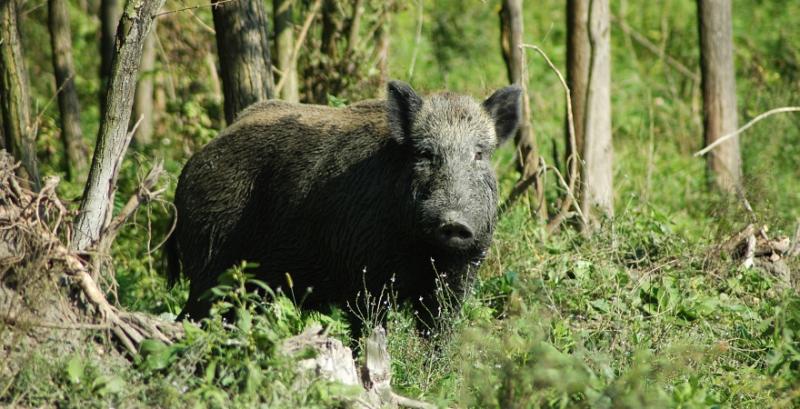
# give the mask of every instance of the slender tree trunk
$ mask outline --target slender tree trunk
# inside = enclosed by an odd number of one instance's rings
[[[111,70],[111,65],[115,50],[115,38],[118,25],[121,17],[122,9],[119,0],[100,0],[100,6],[99,13],[101,29],[100,30],[100,59],[101,57],[100,72],[101,85],[100,92],[100,103],[102,112],[105,95],[105,89]]]
[[[297,71],[296,62],[293,62],[291,56],[294,48],[293,15],[293,4],[294,0],[273,0],[274,25],[276,42],[275,46],[277,67],[286,78],[280,93],[280,97],[285,100],[291,102],[299,102],[299,97]]]
[[[222,101],[223,98],[221,82],[218,74],[218,70],[215,57],[212,50],[207,50],[205,57],[205,62],[207,67],[211,89],[213,93],[214,98],[218,101]]]
[[[273,98],[273,79],[271,69],[269,39],[263,1],[236,1],[223,3],[219,0],[212,0],[212,6],[219,55],[224,96],[224,106],[227,123],[232,123],[238,113],[251,104],[260,100]]]
[[[2,108],[2,115],[3,133],[5,140],[5,147],[16,159],[21,161],[23,166],[18,169],[19,175],[34,190],[38,190],[40,186],[37,164],[35,145],[35,134],[31,120],[29,88],[18,25],[17,0],[0,0],[0,96]]]
[[[339,92],[337,83],[341,82],[338,77],[340,73],[337,66],[341,59],[337,45],[338,38],[342,35],[343,26],[337,4],[337,0],[323,0],[321,14],[321,22],[320,53],[325,57],[320,59],[306,76],[307,86],[307,92],[310,96],[311,101],[318,104],[327,104],[329,94],[335,95]]]
[[[393,0],[386,0],[383,6],[382,14],[384,12],[383,23],[376,29],[376,51],[377,69],[379,73],[379,91],[383,93],[389,80],[389,71],[388,67],[390,47],[390,35],[391,15],[394,4]]]
[[[73,66],[71,36],[67,0],[49,0],[48,4],[50,33],[52,50],[52,56],[57,89],[59,89],[58,96],[61,124],[61,137],[65,151],[67,175],[72,180],[76,180],[84,171],[88,165],[87,154],[88,149],[84,143],[80,120],[80,106],[74,82],[75,71]]]
[[[572,105],[576,147],[571,146],[569,132],[565,130],[566,148],[566,160],[573,156],[582,157],[584,136],[586,101],[591,55],[591,45],[588,32],[590,0],[567,0],[567,81],[572,101]]]
[[[112,208],[112,199],[120,166],[131,137],[128,129],[131,113],[137,75],[140,65],[143,47],[152,25],[154,16],[166,0],[129,0],[119,26],[117,36],[119,46],[114,55],[105,101],[106,109],[101,123],[96,146],[79,214],[76,219],[74,235],[71,245],[73,249],[84,251],[94,244],[110,218]]]
[[[527,87],[525,55],[521,47],[523,40],[522,0],[504,0],[500,11],[501,31],[501,46],[510,82],[521,86],[523,90],[523,115],[518,132],[515,136],[515,144],[518,156],[518,169],[521,173],[520,184],[533,186],[537,197],[536,212],[543,219],[547,219],[547,209],[543,194],[543,185],[538,173],[539,155],[534,136],[531,127],[531,110]]]
[[[589,36],[591,47],[591,57],[589,79],[586,95],[583,156],[584,164],[581,180],[582,184],[581,206],[591,225],[597,224],[598,219],[596,211],[612,218],[613,214],[613,185],[612,174],[613,156],[611,114],[610,10],[608,0],[591,0],[589,11]]]
[[[732,10],[731,0],[698,0],[699,33],[701,49],[701,58],[704,122],[704,144],[709,145],[724,135],[735,131],[738,125],[735,74],[733,56],[732,24],[731,20]],[[719,145],[707,155],[707,167],[712,184],[724,192],[736,193],[742,186],[741,156],[738,135]]]
[[[350,20],[348,38],[347,51],[347,55],[352,54],[358,45],[361,24],[361,20],[364,10],[363,0],[353,0],[353,13]]]
[[[334,61],[337,59],[337,54],[336,40],[341,31],[341,25],[339,20],[337,17],[338,13],[336,0],[324,0],[322,8],[322,32],[321,37],[322,41],[321,50],[323,54],[330,56],[331,60]]]
[[[156,43],[157,37],[156,24],[154,22],[149,35],[148,35],[144,45],[141,60],[140,73],[135,93],[133,115],[130,126],[134,126],[141,116],[142,119],[137,128],[133,137],[136,143],[143,146],[148,145],[152,142],[153,129],[154,125],[154,83],[156,56]]]

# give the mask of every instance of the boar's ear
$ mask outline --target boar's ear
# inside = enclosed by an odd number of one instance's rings
[[[517,85],[512,85],[496,91],[487,100],[483,102],[483,106],[491,116],[495,123],[495,128],[498,146],[515,133],[518,128],[522,116],[521,109],[521,104],[522,88]]]
[[[411,87],[409,84],[399,81],[389,81],[387,88],[388,118],[392,138],[401,144],[409,136],[412,128],[414,118],[416,114],[422,106],[422,100]]]

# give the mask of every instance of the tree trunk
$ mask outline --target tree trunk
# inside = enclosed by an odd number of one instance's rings
[[[732,25],[731,20],[732,8],[730,0],[698,0],[699,34],[700,38],[704,120],[704,144],[709,145],[721,137],[736,130],[738,125],[735,76],[733,56]],[[707,167],[712,184],[724,192],[734,193],[741,188],[742,176],[739,140],[737,135],[720,145],[707,154]]]
[[[212,0],[212,7],[223,86],[226,121],[230,124],[243,109],[257,101],[273,98],[273,82],[270,59],[268,29],[263,1],[236,1],[223,3],[219,0]]]
[[[292,4],[294,0],[273,0],[274,25],[275,33],[275,45],[277,68],[286,78],[280,91],[280,98],[290,102],[299,102],[299,96],[297,72],[296,61],[292,62],[292,54],[294,47],[293,18],[293,9]]]
[[[394,7],[394,0],[385,0],[382,11],[384,16],[382,20],[383,22],[376,30],[376,63],[379,76],[379,88],[380,92],[385,92],[386,85],[389,80],[389,71],[388,66],[389,60],[390,38],[390,29],[392,8]]]
[[[40,184],[38,172],[35,145],[35,133],[31,122],[30,101],[27,74],[23,57],[21,40],[17,22],[17,0],[0,0],[0,83],[3,132],[5,140],[5,147],[16,159],[21,161],[23,166],[18,169],[19,175],[29,186],[38,191]]]
[[[143,47],[153,22],[153,18],[166,0],[129,0],[119,26],[117,36],[119,46],[114,55],[105,101],[106,108],[99,132],[96,146],[79,214],[76,219],[74,235],[71,245],[74,250],[84,251],[94,244],[110,218],[112,207],[112,199],[120,166],[131,136],[127,128],[130,120],[137,75],[140,65]]]
[[[571,146],[569,132],[565,130],[566,148],[566,157],[569,162],[571,156],[578,156],[574,159],[582,158],[584,135],[586,100],[591,54],[591,46],[588,32],[589,6],[591,0],[568,0],[567,5],[567,81],[572,101],[572,105],[576,147]],[[566,123],[565,127],[570,126]]]
[[[523,115],[518,132],[515,136],[515,144],[518,156],[517,165],[521,175],[519,186],[533,186],[536,193],[536,213],[543,219],[547,220],[547,209],[543,193],[544,188],[538,171],[539,155],[534,136],[531,127],[531,110],[527,87],[527,78],[525,55],[521,47],[523,40],[522,0],[504,0],[500,11],[501,31],[501,46],[507,69],[508,78],[510,82],[521,86],[523,90]]]
[[[6,145],[5,146],[6,141],[3,123],[2,117],[3,117],[2,113],[2,109],[0,106],[0,150],[7,150]],[[0,105],[4,104],[3,99],[4,98],[2,93],[0,93]],[[1,44],[0,44],[1,47],[3,45]]]
[[[591,0],[589,11],[589,35],[591,50],[590,72],[586,95],[583,156],[584,164],[581,180],[582,184],[581,205],[590,225],[596,225],[598,221],[597,212],[613,217],[613,187],[612,174],[613,156],[611,114],[611,93],[610,13],[608,0]]]
[[[68,5],[66,0],[49,0],[48,5],[53,64],[58,94],[58,100],[61,124],[61,138],[63,142],[66,160],[66,168],[69,179],[75,181],[82,174],[88,165],[87,156],[88,149],[84,143],[80,120],[80,106],[74,82],[75,71],[73,66],[71,36],[69,21]]]
[[[311,70],[306,73],[307,93],[311,102],[319,104],[328,104],[328,94],[335,95],[339,94],[341,81],[339,68],[341,60],[337,43],[343,31],[343,25],[337,4],[337,0],[324,0],[322,4],[321,17],[322,26],[320,36],[320,57]]]
[[[337,4],[336,0],[324,0],[322,10],[322,17],[321,50],[322,53],[330,57],[331,61],[337,60],[337,54],[336,40],[341,31],[341,25],[338,16]]]
[[[154,22],[149,35],[148,35],[144,45],[141,60],[140,73],[136,88],[133,109],[134,113],[130,125],[132,128],[141,116],[141,121],[136,129],[133,137],[137,145],[145,146],[150,144],[152,140],[154,121],[154,109],[153,105],[154,91],[154,83],[156,56],[156,42],[157,38],[156,23]]]
[[[351,55],[356,49],[358,45],[361,24],[361,20],[364,10],[363,0],[353,0],[353,13],[350,20],[346,55]]]
[[[99,12],[100,22],[100,56],[101,60],[100,69],[100,78],[101,82],[100,93],[100,106],[101,112],[105,107],[103,106],[105,95],[105,89],[111,70],[112,60],[114,56],[115,48],[115,37],[117,29],[121,16],[122,10],[118,0],[101,0]]]

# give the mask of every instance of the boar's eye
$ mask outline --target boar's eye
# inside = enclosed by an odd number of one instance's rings
[[[484,157],[484,152],[480,150],[477,150],[474,154],[474,159],[475,161],[479,161],[483,159]]]

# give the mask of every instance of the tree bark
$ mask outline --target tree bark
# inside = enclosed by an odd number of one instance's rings
[[[609,217],[613,217],[613,185],[612,174],[613,156],[611,114],[611,106],[610,13],[608,0],[591,0],[589,11],[589,36],[591,47],[591,56],[589,78],[586,95],[583,156],[584,164],[581,180],[582,184],[581,206],[591,225],[597,225],[598,219],[597,211]]]
[[[5,139],[5,134],[4,129],[2,117],[3,117],[2,110],[1,106],[0,108],[0,150],[7,150],[5,143],[6,137]],[[4,98],[2,93],[0,93],[0,105],[4,104],[3,103],[3,98]]]
[[[102,230],[109,221],[112,208],[112,199],[120,166],[131,137],[128,129],[136,83],[144,43],[153,23],[153,17],[161,7],[165,0],[129,0],[120,22],[117,34],[118,47],[112,61],[112,68],[105,100],[106,108],[99,132],[96,146],[79,214],[76,219],[74,236],[71,245],[74,250],[85,251],[97,241]]]
[[[527,184],[532,186],[536,193],[536,213],[543,219],[547,220],[547,209],[543,193],[544,188],[538,171],[539,155],[534,136],[531,127],[531,111],[528,93],[525,54],[521,47],[523,43],[523,35],[522,0],[504,0],[500,11],[501,33],[501,46],[507,69],[508,78],[510,82],[521,86],[523,90],[523,115],[515,140],[518,155],[517,166],[520,173],[520,184]]]
[[[700,39],[704,121],[704,145],[709,145],[721,137],[736,130],[738,125],[735,76],[733,55],[732,25],[731,20],[732,8],[730,0],[698,0],[699,34]],[[725,192],[736,193],[742,186],[741,156],[738,135],[721,144],[707,155],[707,167],[712,185]]]
[[[296,61],[292,61],[292,54],[294,47],[293,16],[293,0],[273,0],[273,6],[275,37],[276,44],[275,45],[277,68],[286,78],[280,91],[280,97],[289,102],[299,102],[299,94]]]
[[[54,72],[58,91],[58,99],[61,127],[61,138],[63,142],[66,160],[67,177],[74,182],[85,170],[88,164],[87,155],[88,150],[84,142],[80,120],[80,106],[74,81],[75,71],[73,66],[71,36],[69,21],[68,5],[66,0],[48,0],[48,14]]]
[[[575,155],[577,160],[582,157],[584,136],[586,97],[588,84],[591,55],[591,46],[588,32],[590,0],[567,0],[567,81],[572,102],[576,146],[571,146],[569,132],[565,130],[566,150],[566,160]],[[565,128],[570,125],[565,124]]]
[[[220,0],[211,0],[217,41],[218,55],[220,59],[221,74],[223,86],[226,121],[230,124],[243,109],[257,101],[273,98],[273,82],[270,58],[268,30],[263,1],[237,1],[221,3]]]
[[[100,76],[101,82],[100,95],[101,111],[104,109],[105,87],[111,72],[112,62],[115,50],[115,38],[122,11],[118,0],[101,0],[100,5],[99,14],[101,27],[100,34],[100,56],[101,60],[100,69]]]
[[[37,164],[35,145],[35,134],[31,120],[29,87],[18,25],[17,0],[1,0],[0,6],[0,81],[3,133],[5,140],[5,147],[16,159],[21,161],[23,166],[18,169],[19,175],[33,190],[39,190],[40,186]]]
[[[134,112],[130,125],[133,127],[141,116],[141,121],[135,131],[133,137],[137,145],[145,146],[150,144],[152,140],[154,121],[154,109],[153,105],[154,93],[154,74],[156,59],[156,42],[157,38],[156,23],[154,22],[149,35],[147,37],[143,49],[141,61],[140,73],[135,93],[133,112]]]

